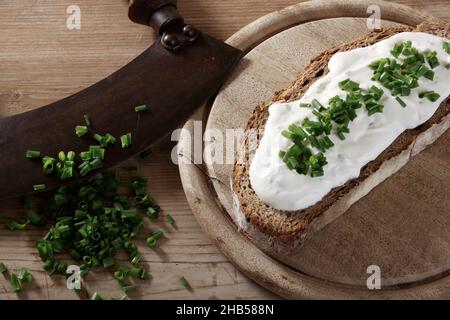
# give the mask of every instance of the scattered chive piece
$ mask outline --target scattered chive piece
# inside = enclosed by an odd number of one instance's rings
[[[159,216],[159,210],[158,210],[153,207],[148,207],[146,213],[149,218],[153,219],[157,219]]]
[[[6,265],[5,267],[4,263],[0,262],[0,274],[3,273],[5,273],[7,270]]]
[[[75,128],[75,134],[79,137],[81,137],[87,134],[88,133],[88,129],[87,126],[85,126],[77,125]]]
[[[450,69],[450,63],[448,63],[445,67],[446,69]]]
[[[21,269],[18,276],[17,276],[20,281],[23,282],[31,282],[33,280],[33,276],[32,275],[27,268],[21,268]]]
[[[84,115],[84,120],[87,127],[90,127],[91,125],[91,121],[89,117],[87,116],[89,115]]]
[[[340,82],[339,84],[339,88],[345,91],[354,91],[359,89],[359,84],[349,79],[347,79],[345,80]]]
[[[27,228],[28,223],[20,223],[16,221],[12,220],[8,221],[6,225],[7,225],[8,229],[13,230],[11,231],[18,230],[23,230]]]
[[[26,218],[27,216],[27,222],[35,226],[44,226],[46,222],[45,218],[41,215],[37,213],[33,210],[28,210],[27,213]]]
[[[114,275],[115,278],[120,281],[124,280],[126,275],[127,275],[128,271],[127,272],[121,271],[123,270],[119,270],[115,272]]]
[[[441,96],[437,93],[433,91],[427,91],[425,92],[419,93],[419,98],[426,98],[432,102],[433,102],[437,101],[440,97]]]
[[[143,105],[135,107],[135,109],[134,109],[136,113],[140,113],[148,110],[148,107],[146,105]]]
[[[113,257],[109,256],[110,257],[106,257],[102,259],[103,266],[104,268],[108,268],[115,265],[115,262]]]
[[[449,55],[450,53],[450,42],[443,42],[443,48]]]
[[[42,191],[46,189],[46,185],[44,184],[36,184],[38,185],[33,185],[33,187],[34,191]]]
[[[394,98],[397,100],[397,101],[403,108],[407,106],[407,104],[399,97]]]
[[[29,150],[27,151],[26,152],[26,158],[32,159],[35,158],[39,158],[40,156],[40,152],[38,151]]]
[[[153,236],[149,236],[151,237],[148,237],[146,241],[148,246],[153,249],[154,248],[156,247],[157,243],[157,238],[156,240]]]
[[[98,292],[94,292],[90,300],[103,300],[101,296]]]
[[[180,283],[185,287],[189,287],[190,285],[188,281],[185,276],[182,276],[180,279]]]
[[[131,261],[132,264],[135,265],[139,265],[142,261],[142,257],[139,255],[135,255]]]
[[[157,230],[153,232],[151,237],[156,238],[154,239],[158,239],[162,237],[163,235],[164,237],[164,231],[160,229],[157,229]]]
[[[173,215],[167,214],[166,219],[166,220],[170,225],[174,225],[175,221],[173,217],[171,216]]]
[[[123,135],[120,137],[121,143],[122,148],[124,149],[129,147],[132,143],[132,137],[131,133],[126,133],[128,134]]]
[[[16,274],[12,272],[10,281],[13,292],[20,292],[22,289],[22,285],[20,280]]]
[[[428,62],[430,67],[433,69],[439,66],[439,61],[437,57],[437,52],[435,51],[430,51],[425,54],[425,56]]]
[[[36,247],[40,256],[43,261],[46,261],[53,256],[53,246],[51,242],[47,240],[40,240],[36,241]]]
[[[124,283],[120,285],[122,286],[121,287],[124,292],[127,293],[133,290],[135,290],[139,287],[138,286],[130,284],[126,284]]]
[[[140,158],[142,159],[146,159],[148,156],[152,154],[152,150],[150,149],[148,149],[140,153]]]
[[[142,274],[145,274],[145,269],[137,268],[131,268],[128,273],[128,276],[132,278],[139,279],[141,278]]]

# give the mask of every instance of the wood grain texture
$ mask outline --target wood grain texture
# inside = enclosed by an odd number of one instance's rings
[[[153,31],[142,26],[135,25],[128,21],[126,11],[126,1],[52,0],[19,0],[0,2],[0,38],[2,42],[0,49],[0,116],[5,116],[33,109],[60,99],[92,84],[113,72],[130,61],[145,49],[153,39]],[[142,242],[141,251],[146,253],[144,258],[152,270],[153,278],[133,298],[197,298],[214,299],[271,298],[275,296],[251,281],[235,269],[204,234],[193,217],[185,198],[178,174],[178,168],[169,161],[172,145],[167,141],[157,149],[152,157],[145,161],[138,160],[141,172],[150,178],[150,190],[166,212],[170,212],[177,220],[179,231],[170,233],[161,253],[146,251]],[[187,20],[208,33],[221,39],[226,39],[245,25],[265,14],[299,2],[294,0],[252,0],[248,1],[232,0],[179,0],[180,10]],[[50,278],[41,271],[41,263],[32,244],[42,236],[43,231],[37,229],[15,233],[0,228],[0,257],[13,271],[29,266],[37,280],[21,295],[12,294],[7,280],[0,276],[0,299],[32,298],[37,299],[75,299],[79,297],[66,289],[63,279]],[[96,273],[88,277],[87,293],[98,291],[105,294],[120,295],[118,286],[109,273]],[[402,0],[397,2],[409,5],[419,10],[428,10],[437,17],[450,19],[450,11],[447,0]],[[80,6],[82,14],[82,30],[70,32],[66,27],[66,8],[75,3]],[[23,216],[19,200],[14,199],[0,205],[0,225],[10,218]],[[192,292],[179,287],[178,280],[179,275],[187,275],[194,288]]]

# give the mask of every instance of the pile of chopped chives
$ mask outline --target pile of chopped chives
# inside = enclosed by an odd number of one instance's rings
[[[115,256],[120,251],[125,251],[129,256],[129,260],[133,267],[129,268],[121,266],[114,274],[123,290],[127,293],[138,287],[128,281],[134,279],[144,280],[149,278],[149,270],[140,266],[142,259],[134,242],[137,236],[144,228],[144,216],[141,212],[154,212],[159,214],[160,208],[147,193],[147,182],[144,178],[132,177],[129,187],[133,195],[119,193],[119,188],[123,185],[117,175],[111,172],[103,172],[97,174],[84,183],[75,182],[60,188],[51,194],[49,198],[41,199],[40,205],[36,206],[27,197],[26,206],[28,210],[27,221],[22,224],[12,221],[8,222],[9,229],[25,229],[27,225],[44,226],[47,220],[53,222],[44,238],[36,242],[36,248],[43,262],[43,269],[51,275],[56,273],[65,275],[68,264],[57,256],[66,252],[79,264],[83,276],[90,270],[98,267],[109,268],[116,266]],[[160,228],[151,233],[150,238],[155,239],[154,248],[157,240],[165,234]]]
[[[329,137],[333,131],[340,140],[345,140],[346,136],[350,131],[348,127],[349,123],[356,118],[356,110],[364,106],[369,116],[383,112],[384,106],[379,102],[385,92],[380,88],[373,86],[367,90],[361,89],[359,83],[347,79],[339,83],[339,88],[347,93],[344,99],[337,96],[330,99],[326,108],[316,98],[309,103],[302,103],[299,107],[312,109],[316,120],[304,119],[300,125],[294,124],[290,125],[287,130],[282,131],[283,136],[294,143],[288,150],[279,151],[279,156],[290,170],[294,170],[300,174],[316,177],[324,176],[324,167],[328,162],[324,153],[335,145]],[[419,87],[418,80],[422,77],[433,81],[435,74],[433,69],[440,65],[436,51],[431,51],[422,53],[412,46],[412,41],[397,43],[391,51],[393,57],[380,59],[368,65],[374,71],[372,80],[378,82],[388,89],[400,106],[404,108],[408,105],[402,100],[400,96],[409,96],[412,89]],[[433,102],[439,99],[440,95],[433,91],[419,92],[419,98],[425,98]],[[450,54],[450,43],[443,41],[443,49]],[[450,69],[450,63],[445,68]]]
[[[328,163],[324,153],[333,147],[334,143],[330,138],[332,131],[342,140],[346,139],[345,135],[349,133],[348,124],[356,118],[356,110],[360,108],[364,105],[369,115],[384,111],[383,107],[379,102],[384,93],[382,89],[374,86],[367,90],[361,89],[359,84],[349,79],[347,79],[339,83],[340,89],[347,92],[345,99],[336,96],[330,99],[327,107],[323,106],[318,100],[314,99],[311,103],[305,104],[301,104],[300,107],[312,109],[312,113],[316,116],[317,120],[311,120],[307,117],[302,121],[301,126],[294,124],[290,125],[287,130],[283,131],[282,135],[294,143],[287,151],[280,151],[279,155],[290,170],[295,170],[297,173],[305,175],[309,174],[312,177],[324,176],[324,166]],[[314,153],[313,148],[317,149],[318,153]]]
[[[435,51],[421,52],[413,46],[411,41],[404,41],[406,42],[397,43],[391,51],[393,57],[389,58],[383,58],[373,62],[368,66],[374,71],[372,80],[380,83],[386,88],[390,90],[392,96],[396,97],[396,99],[402,107],[406,107],[406,103],[398,96],[409,96],[412,89],[419,87],[418,80],[423,77],[430,80],[434,80],[435,72],[432,70],[440,65]],[[432,94],[419,94],[420,98],[426,98],[434,102],[441,96],[433,91]]]
[[[140,213],[141,209],[149,218],[154,219],[159,217],[160,208],[147,192],[147,180],[140,177],[132,177],[129,189],[133,192],[133,196],[118,193],[121,182],[118,176],[111,172],[102,172],[92,176],[86,183],[74,182],[58,189],[42,202],[39,214],[33,206],[33,202],[29,196],[25,200],[25,206],[28,211],[26,222],[9,221],[7,225],[10,230],[24,230],[28,225],[43,226],[49,221],[53,223],[45,237],[36,242],[36,247],[41,258],[44,262],[43,269],[51,275],[55,273],[66,275],[68,263],[57,258],[59,253],[68,253],[80,266],[83,276],[90,270],[97,267],[110,268],[116,265],[115,257],[118,251],[123,250],[129,255],[132,268],[120,267],[114,274],[125,294],[138,287],[129,282],[129,278],[144,280],[149,278],[149,270],[140,266],[142,259],[136,245],[133,241],[144,227],[144,216]],[[99,145],[91,145],[88,150],[80,153],[81,164],[75,167],[76,155],[73,151],[59,153],[57,159],[47,156],[42,157],[43,173],[48,174],[55,174],[58,179],[65,180],[79,175],[84,176],[102,167],[107,147],[116,143],[116,138],[110,134],[102,135],[95,133],[92,138],[97,141]],[[22,269],[19,275],[11,274],[11,282],[14,293],[22,290],[22,282],[31,281],[32,276],[26,269]],[[92,120],[84,114],[85,125],[75,126],[75,134],[81,138],[89,132]],[[157,229],[147,239],[150,248],[156,247],[158,239],[164,235],[163,230]],[[128,148],[132,143],[131,132],[120,137],[122,148]],[[42,154],[38,151],[28,150],[25,157],[32,159],[40,158]],[[35,191],[41,191],[47,188],[43,183],[32,186]],[[148,107],[144,105],[134,108],[137,113],[146,111]],[[6,266],[0,262],[0,273],[6,272]],[[94,293],[92,300],[102,300],[98,293]],[[175,222],[169,214],[166,219],[171,225]],[[143,151],[143,158],[149,155],[151,151]],[[135,166],[126,171],[136,171]]]

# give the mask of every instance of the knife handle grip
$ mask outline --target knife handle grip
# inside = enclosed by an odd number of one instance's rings
[[[183,19],[179,14],[177,10],[177,0],[130,0],[129,13],[129,18],[136,23],[151,26],[158,34],[162,35],[168,27],[174,24],[179,24],[183,23]]]

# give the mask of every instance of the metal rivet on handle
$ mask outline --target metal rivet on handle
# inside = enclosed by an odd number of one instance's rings
[[[161,39],[161,42],[164,47],[169,50],[177,50],[181,47],[181,43],[179,39],[174,35],[164,33]]]
[[[188,37],[189,41],[193,41],[196,40],[199,35],[199,31],[197,29],[190,25],[185,25],[183,29],[183,31],[184,35]]]

